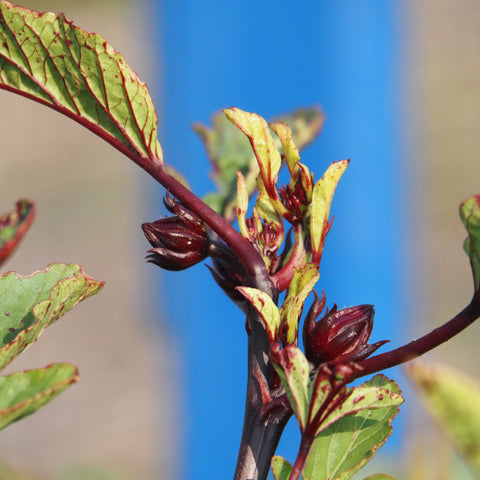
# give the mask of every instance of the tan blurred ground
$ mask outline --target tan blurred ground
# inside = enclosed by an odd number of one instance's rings
[[[143,480],[176,478],[175,469],[177,452],[175,394],[177,388],[174,349],[166,334],[154,318],[144,318],[152,305],[147,286],[152,280],[153,267],[143,262],[147,245],[140,230],[140,222],[151,219],[152,207],[147,207],[147,191],[153,184],[137,167],[115,150],[75,123],[46,108],[6,92],[0,92],[0,175],[3,180],[0,192],[0,211],[10,210],[17,198],[26,197],[37,202],[38,215],[32,230],[17,253],[4,268],[27,275],[55,261],[80,263],[89,275],[107,282],[103,292],[82,304],[46,332],[36,344],[11,365],[9,371],[41,367],[56,361],[68,361],[80,366],[81,381],[37,414],[9,427],[0,433],[0,459],[53,479],[67,465],[90,464],[116,469],[129,479]],[[89,1],[23,0],[22,6],[39,10],[65,11],[67,17],[86,30],[100,33],[126,56],[128,62],[148,84],[154,86],[155,63],[146,60],[153,49],[148,43],[151,32],[149,3],[132,1]]]

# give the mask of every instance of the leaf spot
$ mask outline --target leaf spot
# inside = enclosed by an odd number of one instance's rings
[[[353,405],[354,405],[363,400],[366,397],[363,395],[358,397],[354,399],[353,400]],[[381,401],[380,395],[379,398]]]

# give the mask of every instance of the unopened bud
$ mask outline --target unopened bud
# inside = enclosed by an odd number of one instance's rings
[[[306,358],[315,365],[327,362],[332,362],[336,364],[350,362],[356,362],[366,358],[387,341],[382,341],[371,344],[367,344],[373,328],[374,309],[372,305],[361,305],[338,310],[336,305],[320,319],[316,321],[325,304],[325,297],[320,301],[315,293],[315,300],[305,320],[303,335]]]
[[[167,217],[151,223],[143,223],[142,228],[147,239],[154,248],[148,251],[149,255],[146,259],[164,269],[178,271],[188,268],[202,261],[208,256],[210,241],[203,222],[194,214],[183,205],[167,197],[167,207],[175,216]]]

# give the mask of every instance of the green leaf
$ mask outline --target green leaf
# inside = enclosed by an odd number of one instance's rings
[[[467,460],[476,474],[480,476],[480,383],[451,368],[443,366],[423,366],[418,363],[406,367],[406,372],[417,388],[425,406],[429,412]]]
[[[78,372],[76,366],[65,363],[63,364],[56,364],[40,369],[16,373],[0,378],[0,430],[9,424],[35,412],[58,395],[69,386],[78,381]]]
[[[398,413],[398,405],[384,408],[362,410],[356,413],[344,416],[324,430],[316,437],[303,471],[305,480],[348,480],[373,457],[375,453],[385,442],[392,432],[391,422]],[[399,388],[393,381],[389,381],[383,375],[379,375],[363,385],[382,387],[389,385],[388,389],[393,394],[400,394]]]
[[[293,140],[292,133],[290,126],[284,123],[277,122],[270,124],[270,127],[278,137],[281,143],[284,155],[291,178],[295,180],[298,174],[299,168],[300,156],[298,148]]]
[[[309,394],[308,387],[310,380],[310,367],[308,362],[302,351],[297,347],[293,345],[288,345],[276,354],[272,350],[272,356],[273,364],[279,376],[295,415],[300,428],[303,433],[307,424],[308,409],[309,403]]]
[[[272,458],[271,465],[272,470],[275,480],[288,480],[292,470],[292,466],[287,460],[280,456],[275,456]]]
[[[6,1],[0,1],[0,87],[37,101],[54,109],[77,121],[113,145],[123,153],[161,161],[162,157],[161,149],[157,139],[157,118],[154,106],[146,85],[139,80],[137,75],[127,64],[123,56],[115,51],[102,36],[88,33],[66,20],[63,14],[41,13],[16,6]]]
[[[289,286],[287,294],[280,310],[281,322],[286,325],[287,341],[291,345],[297,338],[298,326],[304,303],[308,295],[310,294],[320,275],[317,264],[309,263],[300,268],[295,270],[292,280]]]
[[[27,200],[19,200],[16,204],[15,210],[1,216],[0,217],[0,264],[3,264],[11,255],[18,245],[21,240],[32,224],[35,216],[35,207],[33,203]]]
[[[242,294],[252,305],[262,318],[271,343],[275,342],[277,337],[280,324],[280,316],[278,308],[269,295],[260,290],[254,288],[241,286],[237,288]]]
[[[460,216],[468,234],[463,246],[470,260],[474,281],[475,297],[477,301],[480,301],[480,194],[469,198],[460,205]]]
[[[26,348],[37,339],[46,327],[50,325],[81,301],[96,293],[103,287],[103,283],[95,280],[85,274],[80,266],[76,265],[52,264],[44,271],[35,273],[28,277],[23,277],[13,272],[6,273],[0,277],[0,371]]]
[[[247,238],[248,240],[252,240],[246,221],[246,217],[248,209],[248,205],[249,195],[245,179],[243,175],[240,171],[237,171],[237,220],[239,225],[239,229],[243,237]]]
[[[370,410],[401,405],[404,400],[399,391],[394,381],[390,381],[386,376],[380,374],[376,376],[371,380],[359,386],[350,388],[351,393],[346,400],[327,417],[320,427],[323,430],[330,425],[347,415],[363,410]]]
[[[275,197],[275,191],[276,183],[281,164],[281,157],[270,132],[268,124],[262,117],[257,114],[244,111],[234,107],[224,110],[226,117],[244,133],[248,138],[252,147],[259,166],[262,182],[258,185],[260,190],[266,189],[270,197]]]
[[[312,262],[319,264],[323,250],[329,216],[330,208],[335,190],[340,179],[348,165],[349,160],[342,160],[331,164],[321,179],[314,185],[311,209],[311,214],[310,227],[312,250]]]

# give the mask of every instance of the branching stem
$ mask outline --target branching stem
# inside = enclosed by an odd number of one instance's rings
[[[263,260],[260,254],[249,241],[244,238],[235,228],[188,189],[168,173],[164,166],[160,164],[148,164],[136,162],[171,193],[195,213],[225,241],[235,253],[241,262],[247,273],[247,285],[259,288],[261,284],[271,284],[267,269]]]
[[[420,338],[398,348],[366,359],[357,363],[361,369],[355,373],[355,378],[357,378],[405,363],[420,356],[447,341],[462,331],[480,317],[480,304],[473,301],[453,318],[449,321]]]

